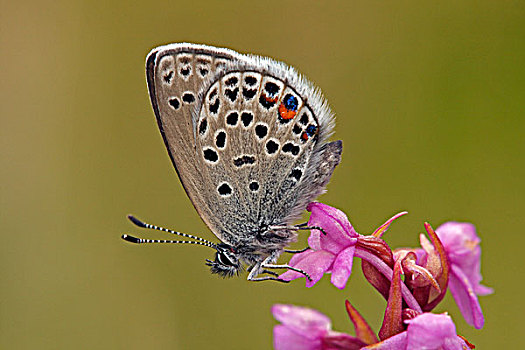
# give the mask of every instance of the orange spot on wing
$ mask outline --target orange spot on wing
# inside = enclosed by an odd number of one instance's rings
[[[279,113],[282,119],[289,120],[294,118],[297,113],[298,112],[289,110],[281,103],[279,106]]]
[[[307,133],[305,132],[303,132],[301,136],[301,139],[305,141],[307,141],[309,137]]]
[[[277,102],[278,98],[279,97],[271,98],[269,97],[265,94],[263,95],[266,101],[272,103],[273,103]]]

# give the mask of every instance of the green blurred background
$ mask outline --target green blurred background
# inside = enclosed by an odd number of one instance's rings
[[[275,302],[308,305],[330,315],[336,330],[353,333],[343,306],[346,298],[356,305],[377,331],[385,305],[356,269],[345,291],[336,290],[326,277],[310,290],[299,280],[288,285],[248,282],[243,278],[223,280],[211,275],[203,262],[212,252],[192,246],[133,246],[119,239],[122,232],[138,233],[144,237],[167,238],[161,233],[147,233],[131,225],[124,216],[131,212],[148,221],[215,240],[194,211],[173,170],[154,119],[145,85],[144,58],[151,48],[165,43],[185,41],[209,44],[272,57],[293,65],[322,88],[338,118],[335,138],[344,140],[343,162],[336,171],[323,202],[344,209],[359,232],[368,233],[397,211],[408,210],[410,214],[396,222],[385,237],[392,247],[414,246],[426,220],[436,226],[450,219],[475,222],[482,238],[484,284],[495,288],[496,294],[480,299],[487,321],[481,332],[467,326],[449,295],[436,311],[449,311],[459,331],[480,349],[516,349],[525,347],[521,334],[524,321],[523,282],[525,143],[525,7],[523,1],[453,1],[427,2],[339,1],[335,2],[265,1],[254,3],[239,1],[169,1],[149,2],[111,1],[2,1],[0,13],[1,63],[1,150],[0,339],[1,349],[270,349],[274,322],[269,309]],[[296,247],[304,245],[306,233]]]

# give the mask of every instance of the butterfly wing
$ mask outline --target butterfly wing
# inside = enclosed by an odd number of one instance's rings
[[[182,184],[188,196],[201,217],[214,233],[222,230],[220,223],[210,219],[213,215],[213,210],[199,191],[204,181],[195,159],[195,128],[192,114],[202,87],[230,62],[242,59],[242,56],[231,50],[211,47],[203,45],[182,43],[163,46],[154,49],[149,53],[146,63],[146,73],[150,98],[165,145]]]
[[[252,241],[270,225],[289,224],[301,215],[307,204],[322,192],[341,156],[341,142],[325,143],[333,128],[333,117],[325,101],[318,90],[291,68],[270,59],[246,55],[242,60],[231,61],[201,92],[195,111],[196,163],[201,172],[202,185],[199,189],[209,206],[214,209],[210,221],[217,221],[216,226],[222,225],[222,231],[217,234],[219,238],[233,245]]]

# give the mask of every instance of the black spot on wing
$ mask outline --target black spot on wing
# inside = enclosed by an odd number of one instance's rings
[[[173,97],[168,100],[169,105],[176,110],[180,107],[180,102],[178,98],[174,97]]]
[[[227,115],[226,119],[226,123],[231,126],[233,126],[237,125],[238,119],[238,113],[236,112],[231,112]]]
[[[301,179],[302,175],[302,171],[299,169],[293,169],[290,174],[290,177],[294,178],[297,182],[298,181]]]
[[[268,154],[272,154],[276,153],[279,147],[279,145],[273,140],[269,140],[266,144],[266,150]]]
[[[164,81],[169,84],[169,82],[170,84],[173,77],[174,73],[173,71],[169,71],[168,73],[163,76]]]
[[[225,84],[228,86],[232,87],[233,86],[237,84],[238,82],[238,78],[234,76],[235,77],[232,77],[226,80]]]
[[[231,102],[234,102],[236,100],[239,90],[239,88],[236,88],[232,90],[231,89],[227,89],[225,90],[225,94]]]
[[[244,80],[246,84],[250,86],[254,86],[256,84],[257,80],[255,77],[251,76],[246,76]]]
[[[243,95],[247,101],[253,98],[257,92],[257,90],[255,89],[251,89],[243,88]]]
[[[195,101],[195,97],[194,97],[193,93],[189,92],[187,92],[183,94],[182,99],[185,102],[189,104],[193,103]]]
[[[243,155],[233,160],[234,165],[237,167],[241,167],[245,165],[250,165],[255,163],[255,157],[253,156]]]
[[[304,112],[301,116],[300,121],[301,124],[306,125],[308,122],[308,115],[305,113]]]
[[[276,95],[279,91],[279,86],[276,84],[272,82],[267,82],[265,85],[265,91],[269,94],[267,95],[272,96]]]
[[[293,144],[291,143],[287,143],[283,145],[282,150],[283,152],[287,153],[291,153],[291,152],[293,148]]]
[[[186,77],[190,75],[191,71],[191,67],[183,67],[182,69],[181,67],[180,74]]]
[[[255,181],[252,181],[249,185],[249,189],[254,192],[256,192],[259,188],[259,183]]]
[[[226,139],[226,133],[223,131],[219,131],[221,132],[217,133],[215,142],[217,147],[222,149],[223,148],[225,147]]]
[[[255,126],[255,132],[256,136],[260,139],[263,139],[268,133],[268,127],[265,125],[259,124]]]
[[[209,105],[209,111],[214,114],[217,114],[220,104],[220,100],[218,97],[214,103]]]
[[[228,183],[222,183],[217,189],[220,195],[223,196],[228,196],[232,194],[232,189]]]
[[[249,112],[243,112],[241,115],[241,119],[244,126],[247,127],[251,124],[254,118],[253,114]]]
[[[208,124],[207,126],[207,121],[206,119],[202,119],[199,126],[199,134],[203,135],[204,134],[205,134]]]
[[[269,109],[275,105],[276,103],[276,102],[270,99],[263,95],[261,95],[259,99],[259,102],[264,108]]]
[[[203,151],[204,157],[207,160],[213,163],[216,163],[218,160],[218,155],[216,151],[210,148],[208,148]]]
[[[285,153],[290,153],[295,156],[299,154],[300,150],[300,147],[289,142],[285,144],[284,144],[282,148],[282,151]]]

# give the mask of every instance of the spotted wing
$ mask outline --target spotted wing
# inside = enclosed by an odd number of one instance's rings
[[[193,111],[198,103],[199,93],[202,88],[232,61],[242,60],[244,57],[228,49],[222,49],[201,45],[181,43],[162,46],[151,51],[147,58],[146,69],[149,93],[160,131],[171,159],[186,192],[201,217],[213,232],[219,232],[224,229],[217,226],[217,220],[212,220],[215,210],[199,190],[203,185],[204,179],[201,173],[200,164],[194,160],[196,155]]]
[[[245,60],[232,62],[204,89],[195,113],[196,153],[195,160],[202,172],[203,185],[201,189],[209,205],[214,209],[213,220],[219,221],[224,230],[219,237],[231,244],[251,240],[269,225],[288,224],[299,217],[308,203],[322,192],[341,156],[341,142],[325,143],[333,128],[333,117],[326,103],[318,91],[307,81],[290,68],[281,63],[265,58],[247,56]]]

